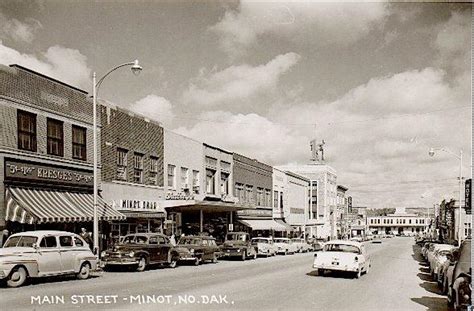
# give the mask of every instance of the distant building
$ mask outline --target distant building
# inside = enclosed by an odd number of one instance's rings
[[[339,238],[343,236],[347,231],[347,227],[345,222],[344,221],[344,215],[348,213],[348,199],[346,195],[348,188],[341,185],[337,185],[337,206],[335,215],[336,221],[336,229],[337,237]]]
[[[397,212],[386,216],[373,216],[367,217],[367,224],[371,232],[375,234],[389,233],[398,234],[414,234],[428,231],[429,219],[425,217],[414,214]]]

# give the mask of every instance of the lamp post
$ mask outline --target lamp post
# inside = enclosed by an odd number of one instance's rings
[[[97,201],[98,190],[97,169],[98,164],[97,137],[97,94],[100,87],[105,78],[114,71],[122,67],[131,66],[132,72],[137,76],[143,68],[139,64],[138,60],[135,61],[122,64],[115,67],[110,70],[96,82],[96,72],[93,72],[93,205],[94,203],[93,209],[94,213],[93,218],[93,248],[94,254],[98,254],[99,246],[99,232],[98,228]]]
[[[458,223],[458,245],[460,246],[461,245],[462,225],[461,227],[462,221],[461,205],[462,195],[462,163],[463,153],[462,149],[460,150],[459,155],[458,155],[454,153],[448,149],[443,147],[439,148],[435,148],[431,147],[429,151],[429,154],[432,158],[435,154],[435,151],[440,150],[450,154],[458,159],[459,159],[460,163],[459,168],[459,209],[458,214],[459,218]]]

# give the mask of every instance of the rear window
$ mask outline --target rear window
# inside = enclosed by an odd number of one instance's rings
[[[253,239],[252,241],[256,243],[264,243],[268,244],[269,242],[269,240],[265,239]]]
[[[38,242],[37,241],[37,237],[27,236],[17,236],[9,238],[3,247],[5,248],[12,247],[32,247],[34,243]]]
[[[346,252],[360,254],[361,252],[359,248],[357,246],[345,244],[327,244],[323,247],[323,251],[340,252]]]

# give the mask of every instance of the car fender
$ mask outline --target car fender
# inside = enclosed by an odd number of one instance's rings
[[[75,273],[79,273],[80,269],[84,262],[88,262],[90,265],[91,270],[97,270],[98,258],[91,253],[89,254],[85,254],[81,253],[76,256],[75,259],[74,269]]]
[[[30,277],[37,277],[39,272],[37,260],[31,257],[27,256],[9,256],[0,261],[0,269],[4,271],[5,275],[9,275],[14,268],[20,266],[25,267]]]

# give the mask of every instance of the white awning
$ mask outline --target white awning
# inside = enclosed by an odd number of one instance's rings
[[[287,228],[283,225],[282,225],[271,219],[247,219],[243,220],[238,221],[254,230],[266,230],[283,231],[287,231]]]

